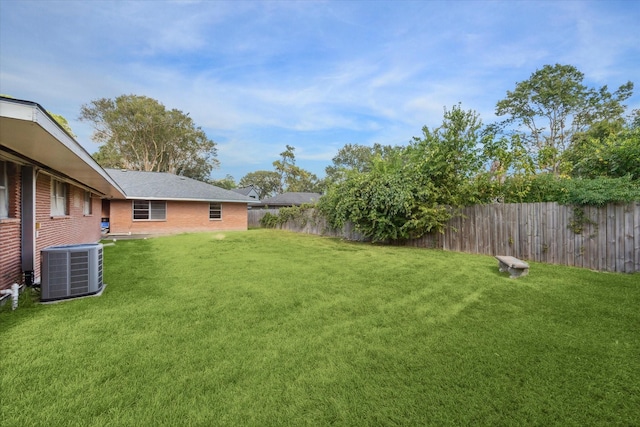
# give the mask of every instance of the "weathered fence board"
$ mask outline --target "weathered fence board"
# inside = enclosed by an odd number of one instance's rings
[[[599,269],[600,262],[599,258],[600,254],[598,243],[599,214],[597,210],[592,207],[588,207],[584,209],[589,220],[585,233],[587,237],[587,264],[595,266],[594,269]]]
[[[595,239],[596,239],[596,244],[598,247],[598,257],[597,270],[601,271],[605,271],[607,263],[606,253],[607,237],[606,233],[607,229],[607,214],[606,209],[598,209],[597,212],[597,226],[596,231],[597,231]]]
[[[616,248],[615,225],[615,205],[608,205],[606,208],[606,212],[607,217],[606,224],[606,240],[607,238],[605,249],[606,247],[606,271],[615,271]]]
[[[272,209],[252,209],[248,210],[248,227],[261,227],[260,220],[268,213],[274,215],[278,215],[279,209],[270,208]]]
[[[640,202],[636,202],[634,208],[634,229],[633,233],[634,239],[634,249],[635,257],[634,261],[635,267],[635,271],[640,271],[640,210]]]
[[[640,201],[625,205],[609,205],[602,207],[575,208],[555,203],[509,204],[480,205],[463,208],[458,216],[451,219],[444,233],[434,233],[406,242],[411,246],[443,249],[453,251],[491,255],[511,255],[524,260],[553,263],[605,271],[633,273],[640,272]],[[351,224],[341,230],[331,230],[323,219],[310,214],[303,223],[287,223],[281,228],[294,231],[334,236],[352,240],[364,240]],[[249,226],[259,226],[259,220],[267,211],[273,214],[277,213],[277,209],[249,211]]]
[[[624,246],[625,242],[624,229],[624,206],[618,205],[614,208],[616,208],[615,218],[616,222],[616,228],[615,232],[616,236],[616,271],[623,271],[624,267]]]
[[[634,245],[635,241],[633,233],[634,233],[634,212],[631,205],[625,205],[624,208],[624,235],[625,241],[624,248],[625,246],[624,257],[624,271],[631,270],[634,268]]]

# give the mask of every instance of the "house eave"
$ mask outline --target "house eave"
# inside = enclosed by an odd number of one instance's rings
[[[13,155],[29,161],[40,168],[52,171],[91,189],[103,197],[110,198],[125,198],[124,192],[79,143],[64,131],[46,111],[37,103],[6,98],[0,98],[0,148]]]

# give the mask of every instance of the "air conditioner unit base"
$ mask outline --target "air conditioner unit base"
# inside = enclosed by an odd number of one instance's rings
[[[67,301],[71,301],[79,299],[88,298],[98,297],[102,295],[106,289],[107,285],[108,284],[104,283],[103,286],[99,292],[91,294],[84,295],[58,299],[52,300],[45,300],[47,301],[40,300],[39,304],[46,305],[48,305],[60,303]]]

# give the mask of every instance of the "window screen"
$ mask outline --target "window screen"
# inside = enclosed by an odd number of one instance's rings
[[[133,203],[133,220],[166,220],[166,202],[164,201],[135,200]]]
[[[6,162],[0,160],[0,218],[6,218],[8,215],[8,188],[6,166]]]
[[[209,218],[212,219],[221,219],[221,203],[210,203]]]
[[[61,181],[55,180],[57,179],[52,179],[51,190],[51,216],[62,216],[67,215],[67,184]]]
[[[83,213],[86,215],[91,215],[92,213],[92,209],[91,194],[89,191],[85,191],[84,194]]]

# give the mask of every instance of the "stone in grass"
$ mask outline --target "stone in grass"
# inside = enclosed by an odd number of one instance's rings
[[[498,261],[498,266],[500,272],[508,271],[510,274],[510,278],[516,278],[528,275],[529,265],[525,262],[518,259],[512,256],[494,256]]]

